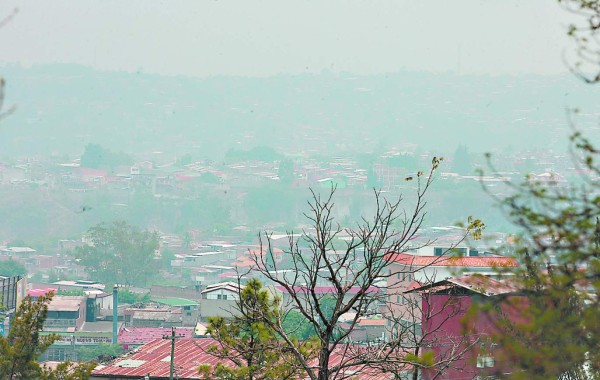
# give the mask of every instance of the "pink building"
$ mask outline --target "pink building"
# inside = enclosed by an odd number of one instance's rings
[[[473,275],[447,279],[415,289],[411,292],[421,293],[422,305],[422,335],[426,347],[434,352],[436,361],[450,360],[447,366],[433,370],[425,370],[422,374],[422,380],[432,379],[437,375],[437,379],[482,379],[499,374],[511,373],[512,369],[508,361],[503,360],[502,348],[495,343],[495,336],[502,333],[499,321],[505,318],[512,322],[524,321],[523,312],[526,308],[527,298],[511,284],[479,275]]]

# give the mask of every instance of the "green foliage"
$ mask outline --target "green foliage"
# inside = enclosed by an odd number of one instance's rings
[[[121,345],[117,344],[100,344],[96,346],[83,347],[78,350],[78,357],[80,361],[87,362],[103,362],[109,360],[122,354],[122,349]]]
[[[283,155],[279,153],[272,148],[268,146],[258,146],[246,151],[231,149],[226,153],[225,158],[227,162],[251,161],[274,162],[283,158]]]
[[[18,276],[24,276],[27,272],[25,266],[11,258],[11,259],[4,261],[0,261],[0,275],[9,277]]]
[[[527,178],[519,185],[512,186],[513,194],[502,201],[509,218],[521,229],[516,241],[515,254],[522,266],[513,271],[514,282],[528,294],[528,307],[521,309],[521,321],[511,321],[506,318],[499,323],[502,333],[496,337],[504,349],[505,360],[515,364],[515,378],[540,379],[557,378],[561,379],[600,378],[600,303],[598,296],[600,289],[600,210],[600,198],[598,184],[591,181],[585,181],[586,185],[574,186],[567,184],[537,182]],[[581,134],[575,133],[571,139],[578,165],[586,168],[585,172],[597,175],[600,169],[596,164],[599,153]]]
[[[399,154],[401,155],[396,155],[388,157],[386,161],[389,166],[398,168],[402,168],[409,172],[415,172],[418,168],[417,162],[415,156],[411,154]]]
[[[301,341],[310,339],[316,336],[316,332],[310,321],[299,312],[294,310],[291,310],[285,314],[282,325],[283,329],[288,335]]]
[[[57,368],[53,370],[45,366],[42,369],[41,380],[87,380],[90,376],[97,364],[95,362],[85,363],[76,363],[69,361],[58,363]]]
[[[314,354],[317,345],[311,340],[302,343],[296,340],[289,342],[294,347],[293,351],[285,342],[279,340],[277,330],[281,328],[281,321],[280,300],[272,295],[268,290],[264,289],[259,280],[253,279],[240,291],[236,311],[230,321],[220,317],[209,318],[208,333],[220,343],[210,348],[209,352],[217,357],[230,360],[234,365],[220,363],[214,367],[203,366],[198,369],[205,379],[290,379],[297,378],[301,370],[298,358],[292,351],[301,356],[305,360]]]
[[[59,295],[64,296],[84,296],[85,294],[83,290],[60,290],[56,293]]]
[[[289,159],[285,159],[280,161],[278,169],[278,175],[282,184],[287,185],[291,184],[294,180],[294,162]]]
[[[244,200],[244,209],[248,217],[249,223],[259,224],[276,221],[279,222],[294,222],[298,213],[296,212],[297,206],[300,202],[299,192],[285,187],[280,183],[273,183],[257,188],[252,188],[248,190]]]
[[[148,293],[142,295],[133,292],[125,288],[124,289],[120,289],[118,295],[119,299],[119,303],[133,304],[138,303],[145,303],[150,302],[150,294]]]
[[[118,166],[123,165],[129,165],[133,164],[133,159],[125,153],[118,152],[113,152],[104,148],[98,144],[90,144],[86,145],[85,150],[81,158],[81,166],[96,169],[113,169]]]
[[[80,264],[84,266],[91,278],[100,282],[141,286],[145,286],[156,274],[159,264],[159,260],[155,260],[154,252],[158,247],[158,236],[155,232],[143,231],[122,221],[118,221],[107,225],[103,223],[91,228],[87,234],[90,244],[77,248],[76,255],[80,260]]]
[[[25,297],[12,319],[9,333],[6,338],[0,336],[0,378],[10,380],[27,380],[31,379],[52,380],[87,380],[97,363],[74,363],[69,361],[59,364],[55,370],[45,367],[41,367],[35,360],[60,337],[54,334],[42,335],[40,333],[48,313],[48,305],[55,294],[51,292],[34,300],[30,296]]]
[[[27,245],[24,240],[18,239],[14,239],[16,240],[13,240],[6,246],[11,247],[26,247]]]
[[[412,353],[408,353],[404,358],[405,362],[411,363],[418,366],[422,368],[428,368],[434,366],[435,362],[435,355],[433,351],[426,351],[420,355],[416,355]]]
[[[191,154],[187,153],[189,154],[184,154],[184,155],[176,159],[176,166],[180,167],[184,167],[184,166],[192,163],[192,158]]]
[[[220,180],[218,176],[214,174],[209,172],[205,172],[200,175],[200,181],[204,183],[212,183],[210,184],[220,183]]]
[[[26,297],[18,308],[12,320],[12,324],[7,338],[0,337],[0,379],[32,379],[37,377],[41,374],[41,369],[39,365],[35,360],[59,337],[55,335],[50,335],[40,336],[39,332],[42,330],[43,324],[47,316],[48,304],[53,296],[53,292],[46,295],[38,297],[35,301],[30,297]]]

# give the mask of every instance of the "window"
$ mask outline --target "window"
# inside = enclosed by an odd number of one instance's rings
[[[494,367],[495,363],[494,357],[490,356],[478,356],[477,359],[477,365],[476,363],[477,368],[483,368],[487,367],[489,368]]]
[[[227,300],[227,295],[221,294],[220,293],[217,297],[217,299],[222,300]]]
[[[435,247],[434,250],[434,255],[437,256],[441,256],[445,254],[452,255],[462,256],[466,256],[468,253],[468,249],[464,247],[460,248],[442,247]]]

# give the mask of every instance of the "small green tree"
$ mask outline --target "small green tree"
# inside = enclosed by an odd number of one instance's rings
[[[96,346],[84,347],[78,350],[78,357],[80,361],[87,362],[102,362],[113,358],[120,355],[123,351],[121,345],[117,344],[100,344]]]
[[[21,303],[12,319],[9,333],[6,338],[0,336],[0,378],[10,380],[27,380],[31,379],[56,380],[60,379],[69,380],[83,380],[88,379],[91,372],[95,366],[95,363],[78,363],[66,362],[61,364],[55,370],[45,367],[41,367],[35,360],[60,337],[54,334],[46,335],[40,335],[48,310],[48,305],[55,294],[51,292],[34,300],[28,296]]]
[[[40,336],[39,332],[41,331],[47,315],[48,304],[53,296],[53,292],[47,295],[38,297],[35,301],[30,297],[26,297],[17,310],[12,320],[8,337],[0,337],[0,378],[5,379],[32,379],[40,376],[41,370],[39,365],[35,360],[59,337],[55,335]]]
[[[0,261],[0,275],[9,277],[18,276],[24,276],[27,272],[25,266],[11,258],[11,259],[4,261]]]
[[[316,343],[313,339],[301,342],[296,339],[291,340],[287,343],[280,341],[272,325],[282,326],[282,313],[279,299],[275,297],[256,279],[252,279],[240,292],[234,314],[230,321],[220,317],[209,318],[208,333],[220,343],[210,348],[209,352],[217,357],[230,360],[234,365],[219,363],[215,367],[205,366],[200,367],[200,372],[207,379],[230,379],[246,380],[296,379],[303,370],[294,353],[299,354],[307,360],[315,354]]]

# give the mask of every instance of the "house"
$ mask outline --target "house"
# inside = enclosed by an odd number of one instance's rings
[[[206,287],[201,293],[203,300],[237,300],[238,296],[239,288],[239,284],[232,282],[224,282],[206,286]]]
[[[152,299],[152,302],[156,303],[160,305],[167,306],[171,308],[180,308],[181,310],[182,320],[183,326],[195,326],[197,322],[199,315],[199,303],[194,301],[182,298],[170,297],[172,298],[162,298]]]
[[[112,332],[113,324],[109,321],[95,321],[87,312],[94,314],[95,299],[82,296],[62,296],[58,295],[53,297],[48,306],[48,312],[41,335],[55,334],[60,337],[42,355],[42,360],[77,360],[80,348],[112,343]],[[29,292],[38,296],[47,293],[50,289],[36,289]]]
[[[207,286],[201,293],[201,298],[199,308],[199,320],[206,321],[208,317],[219,316],[227,318],[231,317],[237,303],[239,290],[239,284],[232,282],[225,282]]]
[[[455,379],[461,378],[478,379],[488,379],[499,373],[506,374],[511,372],[510,361],[503,359],[502,349],[494,341],[494,336],[502,332],[499,321],[506,319],[513,322],[522,322],[528,301],[527,296],[506,280],[500,281],[479,274],[446,279],[410,290],[414,293],[422,293],[422,331],[424,342],[434,354],[436,361],[444,360],[459,352],[459,357],[445,370],[442,378]],[[435,370],[423,370],[422,380],[437,378]],[[472,306],[480,306],[472,312]],[[494,307],[484,307],[487,305],[494,305]]]
[[[455,256],[449,255],[435,256],[413,255],[406,253],[400,253],[392,255],[387,276],[387,296],[386,317],[390,323],[388,327],[390,331],[394,329],[393,323],[407,324],[416,324],[420,329],[420,311],[414,306],[420,303],[420,294],[416,292],[406,292],[412,289],[439,281],[463,275],[476,274],[494,277],[502,277],[504,269],[517,267],[517,263],[514,258],[499,256]]]
[[[153,299],[160,298],[183,297],[190,300],[197,301],[201,299],[201,295],[199,287],[191,286],[174,286],[152,285],[150,289],[150,294]]]
[[[44,331],[54,331],[69,330],[76,331],[81,329],[81,327],[85,321],[86,311],[86,297],[82,296],[54,296],[50,303],[48,305],[48,313],[44,325]]]
[[[125,318],[127,326],[136,327],[182,327],[183,324],[182,319],[182,312],[180,308],[173,310],[170,308],[146,308],[142,309],[134,308],[127,308],[125,311]]]

